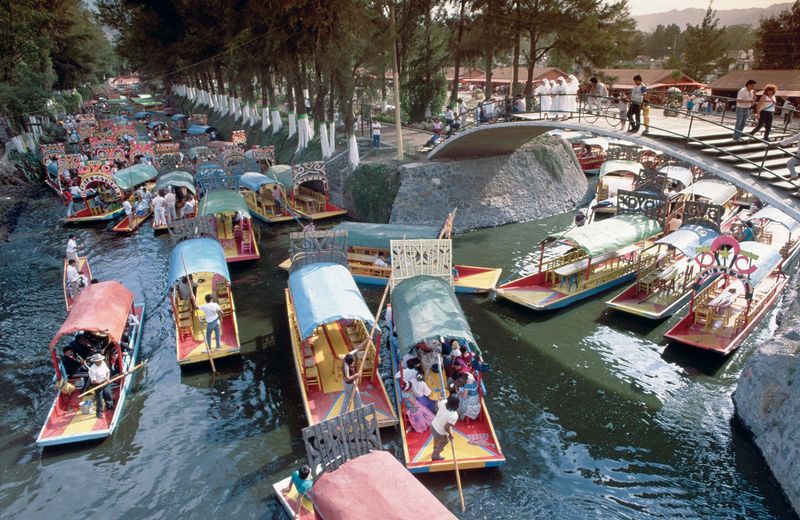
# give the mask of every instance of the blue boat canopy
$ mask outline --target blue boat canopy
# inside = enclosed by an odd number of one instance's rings
[[[643,167],[639,162],[627,160],[606,160],[601,166],[599,174],[601,177],[611,173],[620,172],[631,172],[637,175]]]
[[[391,240],[412,239],[435,239],[438,235],[439,229],[433,226],[413,225],[399,225],[352,222],[342,222],[334,227],[334,231],[348,231],[347,242],[348,246],[352,246],[376,249],[389,249]]]
[[[340,264],[325,262],[308,265],[290,274],[289,287],[302,339],[310,337],[318,326],[344,319],[359,320],[370,326],[374,323],[373,316],[362,296],[349,270]]]
[[[135,112],[133,116],[137,119],[142,119],[150,115],[152,115],[152,112],[148,111],[142,111],[138,112]]]
[[[206,162],[208,163],[203,163],[199,165],[196,167],[196,171],[199,172],[205,170],[223,170],[222,166],[218,163],[214,162]]]
[[[219,242],[210,238],[194,238],[177,243],[170,254],[169,275],[169,283],[173,284],[183,277],[189,274],[204,273],[214,273],[222,276],[230,282],[230,276],[225,258],[224,251]]]
[[[740,242],[741,251],[757,256],[753,263],[757,268],[750,276],[750,284],[754,287],[767,277],[775,267],[779,265],[782,260],[780,249],[772,245],[762,243],[753,241]]]
[[[259,188],[265,184],[279,184],[275,179],[256,172],[245,172],[240,178],[240,186],[255,192],[259,190]]]
[[[749,220],[764,219],[778,223],[784,226],[787,230],[792,231],[798,226],[798,222],[783,212],[776,208],[769,206],[760,210],[755,214],[751,216]]]
[[[293,168],[289,165],[275,165],[270,167],[266,175],[277,180],[284,188],[291,189],[294,183],[294,177]]]
[[[165,125],[167,124],[162,121],[150,121],[147,126],[151,129],[155,128],[159,126],[167,126]]]
[[[214,127],[202,125],[192,125],[188,127],[188,128],[186,133],[192,135],[201,135],[206,133],[210,133],[217,130]]]
[[[182,119],[186,119],[189,117],[186,115],[178,113],[171,116],[171,120],[173,121],[177,121]]]
[[[391,295],[392,315],[401,351],[407,352],[420,342],[443,337],[449,340],[456,339],[461,343],[467,342],[472,350],[479,353],[474,337],[454,291],[446,280],[429,276],[416,276],[403,281],[395,287]]]
[[[710,228],[693,224],[687,224],[675,231],[661,238],[654,243],[659,244],[665,244],[678,250],[688,258],[693,259],[699,254],[696,249],[700,246],[705,246],[719,236],[719,232]]]

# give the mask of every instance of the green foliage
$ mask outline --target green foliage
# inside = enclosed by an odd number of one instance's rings
[[[531,145],[531,149],[535,158],[549,171],[551,175],[557,179],[563,178],[565,173],[565,167],[563,158],[556,152],[556,147],[563,148],[565,155],[573,161],[575,167],[580,169],[578,162],[573,150],[563,139],[546,136],[542,136],[534,140]]]
[[[42,179],[44,174],[44,166],[39,158],[36,154],[30,152],[20,153],[15,150],[10,150],[8,156],[9,160],[13,162],[22,172],[27,179],[32,182]]]
[[[755,49],[757,57],[757,69],[800,69],[800,19],[800,0],[798,0],[788,9],[775,16],[761,20],[757,32],[757,39],[755,45]]]
[[[353,210],[360,220],[368,222],[388,223],[391,208],[400,187],[399,171],[389,165],[381,163],[367,163],[359,166],[347,179],[344,186],[345,195],[352,201]]]
[[[723,30],[717,27],[718,21],[714,11],[709,6],[700,25],[687,25],[683,39],[683,47],[684,51],[683,58],[683,70],[693,78],[701,80],[722,64],[719,62],[724,59],[727,50],[723,36]]]

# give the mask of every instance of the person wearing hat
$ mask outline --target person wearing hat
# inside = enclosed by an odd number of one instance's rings
[[[105,358],[102,354],[96,353],[89,358],[89,362],[92,363],[88,371],[90,384],[93,388],[110,381],[110,371],[105,362]],[[114,405],[110,385],[105,385],[100,392],[94,392],[94,398],[96,405],[96,417],[103,418],[101,401],[104,401],[107,409],[113,409]]]

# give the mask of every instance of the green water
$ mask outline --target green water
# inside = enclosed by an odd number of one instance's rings
[[[141,354],[151,360],[114,436],[104,442],[42,451],[34,443],[53,396],[46,346],[65,316],[59,277],[66,232],[55,223],[64,211],[53,199],[35,200],[8,243],[0,246],[0,378],[6,391],[0,406],[0,518],[130,517],[134,518],[286,518],[273,496],[271,486],[305,459],[300,433],[305,421],[290,353],[283,297],[287,277],[276,265],[287,256],[289,227],[260,228],[261,261],[231,269],[244,352],[242,360],[223,364],[216,379],[203,368],[182,372],[175,363],[173,322],[165,298],[169,240],[152,236],[148,227],[131,237],[119,237],[102,228],[80,229],[79,238],[88,248],[93,271],[100,279],[120,279],[148,306]],[[503,468],[463,473],[467,513],[461,515],[452,473],[419,477],[460,518],[794,518],[755,449],[734,420],[730,397],[745,358],[774,330],[774,312],[743,347],[726,360],[664,343],[662,335],[674,320],[652,324],[607,311],[606,294],[559,312],[539,314],[491,297],[463,295],[460,300],[492,370],[487,378],[487,402],[508,462]],[[538,242],[547,232],[565,228],[572,217],[566,216],[478,231],[455,238],[455,259],[458,263],[504,267],[504,278],[530,264]],[[396,430],[382,430],[384,446],[397,455],[401,453]],[[376,308],[381,289],[362,289],[371,307]]]

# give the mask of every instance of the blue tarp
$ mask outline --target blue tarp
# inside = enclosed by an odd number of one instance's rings
[[[787,230],[792,231],[798,226],[798,222],[793,219],[789,216],[776,208],[772,207],[765,207],[752,216],[747,220],[766,219],[778,223],[784,226]]]
[[[147,124],[148,128],[151,129],[155,128],[159,126],[167,126],[165,125],[167,124],[162,121],[152,121]]]
[[[656,244],[666,244],[680,251],[687,257],[691,259],[695,258],[699,252],[695,251],[697,247],[710,244],[719,234],[716,230],[706,227],[692,224],[686,225],[656,241]]]
[[[204,273],[217,273],[230,282],[230,277],[223,249],[217,240],[209,238],[196,238],[177,243],[171,252],[169,270],[169,282],[171,285],[187,274]]]
[[[781,262],[782,258],[779,247],[752,241],[740,242],[741,251],[757,256],[753,263],[757,268],[750,276],[750,281],[753,287],[757,285],[770,274],[773,269]]]
[[[378,224],[372,223],[343,222],[332,228],[337,231],[347,231],[347,245],[353,247],[361,247],[375,249],[389,249],[391,240],[414,239],[435,239],[438,235],[440,229],[432,226],[413,225]]]
[[[240,186],[255,192],[264,184],[278,184],[276,180],[256,172],[245,172],[240,178]]]
[[[370,326],[374,323],[373,316],[366,304],[352,276],[347,268],[339,264],[324,262],[306,266],[292,273],[289,278],[289,287],[302,338],[305,339],[312,335],[318,326],[344,319],[361,320]]]
[[[214,127],[201,125],[192,125],[188,127],[188,128],[186,133],[192,135],[200,135],[211,132],[216,130]]]
[[[188,116],[178,113],[180,114],[175,114],[171,116],[171,120],[173,121],[177,121],[179,120],[188,118]]]

